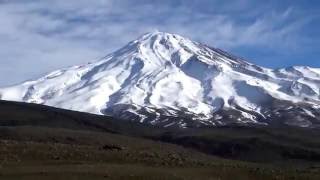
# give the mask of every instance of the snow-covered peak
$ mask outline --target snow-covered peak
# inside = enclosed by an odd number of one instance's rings
[[[140,55],[145,58],[151,58],[148,56],[153,56],[152,58],[158,59],[158,64],[168,63],[169,62],[176,63],[177,59],[182,61],[179,63],[184,63],[190,56],[195,55],[199,51],[199,47],[195,43],[188,39],[178,35],[162,32],[157,31],[150,33],[144,35],[136,41],[138,50]]]
[[[39,103],[57,107],[99,114],[106,114],[133,120],[166,126],[176,125],[180,127],[206,125],[220,125],[232,123],[248,123],[271,124],[275,121],[283,121],[287,124],[302,126],[314,126],[319,123],[320,95],[320,69],[305,67],[294,67],[274,70],[257,66],[219,49],[210,47],[175,34],[156,31],[143,35],[136,40],[132,41],[122,48],[94,63],[58,70],[36,80],[24,83],[16,86],[0,89],[0,99]],[[288,122],[284,117],[298,117],[298,121]]]
[[[175,41],[179,42],[184,41],[191,41],[189,39],[176,34],[173,34],[165,32],[157,31],[152,31],[154,32],[150,32],[143,35],[136,40],[135,41],[135,42],[146,43],[148,44],[153,43],[157,41],[159,42],[160,41],[174,42]]]

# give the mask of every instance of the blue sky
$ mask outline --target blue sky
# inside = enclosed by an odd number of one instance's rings
[[[200,42],[223,49],[259,65],[274,68],[285,67],[295,65],[303,65],[320,67],[320,1],[316,0],[216,0],[71,0],[0,0],[0,86],[15,84],[27,79],[35,78],[45,73],[62,67],[79,64],[94,60],[107,54],[119,48],[144,33],[156,30],[179,34]]]

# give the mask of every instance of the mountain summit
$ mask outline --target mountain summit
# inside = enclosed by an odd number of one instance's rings
[[[14,86],[0,89],[0,99],[43,104],[51,106],[97,114],[109,115],[131,120],[167,127],[171,126],[188,127],[214,126],[232,124],[290,125],[304,127],[318,127],[320,123],[320,69],[307,67],[293,67],[282,69],[268,69],[247,62],[223,51],[188,39],[175,34],[160,32],[152,32],[144,35],[128,44],[124,47],[96,62],[55,71],[39,79]]]

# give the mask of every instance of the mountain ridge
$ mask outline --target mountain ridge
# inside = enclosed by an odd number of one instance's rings
[[[96,62],[55,71],[37,80],[26,82],[20,85],[0,89],[0,99],[29,102],[97,114],[103,114],[167,127],[171,126],[188,127],[215,126],[225,125],[234,123],[272,125],[286,124],[303,127],[317,127],[320,122],[320,69],[308,67],[296,66],[288,68],[275,70],[255,65],[245,61],[222,50],[192,41],[179,35],[162,32],[148,33],[129,43],[122,48]]]

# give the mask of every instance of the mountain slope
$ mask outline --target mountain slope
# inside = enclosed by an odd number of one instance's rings
[[[160,32],[155,32],[144,35],[121,49],[96,62],[55,71],[37,80],[27,82],[16,86],[0,89],[0,99],[38,103],[62,108],[99,114],[106,114],[121,118],[159,125],[164,127],[175,126],[184,127],[215,126],[235,123],[248,124],[291,125],[305,127],[317,127],[320,122],[320,69],[305,67],[296,67],[274,70],[256,66],[222,51],[190,40],[178,35]]]

